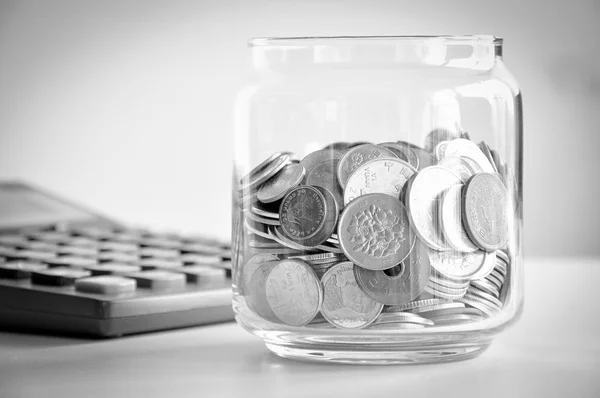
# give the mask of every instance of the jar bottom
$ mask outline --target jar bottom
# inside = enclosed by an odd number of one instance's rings
[[[395,351],[388,347],[381,350],[376,347],[346,348],[339,346],[330,349],[326,348],[306,347],[295,347],[266,343],[267,348],[280,357],[303,361],[338,363],[360,365],[407,365],[461,361],[477,357],[489,347],[491,343],[471,345],[460,345],[434,348],[428,347],[416,348],[409,350],[404,349]]]

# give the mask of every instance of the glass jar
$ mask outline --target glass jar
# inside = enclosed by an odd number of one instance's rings
[[[522,107],[519,87],[502,60],[502,39],[491,36],[262,38],[249,41],[254,69],[252,80],[239,94],[236,106],[235,161],[233,183],[233,302],[237,322],[264,342],[278,356],[300,359],[354,363],[406,363],[451,361],[473,357],[485,351],[495,336],[517,320],[523,307],[522,210]]]

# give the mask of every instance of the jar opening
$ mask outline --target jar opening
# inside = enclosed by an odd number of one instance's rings
[[[503,38],[491,35],[401,35],[379,36],[349,36],[317,36],[295,37],[261,37],[251,38],[248,42],[249,47],[264,46],[272,45],[277,46],[304,46],[312,44],[316,41],[320,44],[326,43],[343,42],[353,42],[351,41],[364,42],[368,41],[379,42],[387,41],[394,42],[421,42],[435,40],[451,43],[486,42],[496,45],[502,45]]]

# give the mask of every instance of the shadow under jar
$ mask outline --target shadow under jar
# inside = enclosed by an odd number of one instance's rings
[[[491,36],[256,38],[249,43],[255,73],[239,94],[236,106],[235,160],[233,182],[233,238],[234,308],[238,324],[264,341],[269,349],[282,357],[309,360],[372,364],[438,362],[471,358],[483,352],[497,334],[519,319],[523,304],[522,215],[522,107],[519,87],[502,60],[502,39]]]

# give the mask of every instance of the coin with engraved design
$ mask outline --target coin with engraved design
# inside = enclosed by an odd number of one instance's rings
[[[305,174],[305,170],[301,163],[293,163],[286,166],[280,171],[260,186],[257,195],[258,200],[264,203],[272,203],[282,198],[288,190],[300,184]]]
[[[288,191],[281,203],[279,212],[282,231],[288,238],[297,243],[304,246],[315,246],[324,242],[330,236],[325,236],[321,233],[328,219],[328,213],[332,210],[327,208],[327,204],[326,199],[320,190],[315,187],[301,185]]]
[[[321,284],[316,274],[307,264],[300,260],[291,260],[287,259],[279,261],[271,270],[266,281],[266,297],[270,307],[279,319],[284,323],[291,326],[303,326],[307,324],[316,316],[320,309],[323,297],[323,293]]]
[[[478,146],[470,140],[460,138],[450,141],[446,147],[445,154],[446,157],[450,156],[467,157],[476,162],[484,172],[494,173],[494,170],[488,159]]]
[[[340,328],[353,329],[365,327],[375,320],[381,312],[383,305],[374,300],[363,292],[356,281],[353,269],[354,265],[350,262],[342,262],[330,268],[322,277],[323,293],[324,297],[321,312],[326,319],[332,324]]]
[[[344,205],[346,205],[357,197],[371,193],[383,193],[399,199],[403,188],[407,181],[417,170],[405,161],[394,158],[378,158],[366,162],[357,168],[348,179],[344,192]]]
[[[402,262],[410,254],[416,239],[410,228],[405,208],[399,200],[388,195],[379,193],[362,195],[349,203],[342,213],[338,227],[338,236],[342,250],[350,260],[361,267],[372,270],[381,270],[390,268]]]
[[[504,185],[496,175],[489,173],[478,173],[471,178],[462,192],[462,208],[463,222],[468,235],[477,246],[486,251],[493,251],[503,247],[508,242],[508,193]]]
[[[366,294],[382,304],[398,306],[407,303],[415,299],[424,291],[429,279],[431,269],[426,246],[417,241],[413,250],[408,257],[399,265],[387,270],[371,270],[358,266],[353,267],[356,279]]]
[[[475,252],[478,248],[471,240],[468,236],[466,231],[463,226],[461,217],[462,213],[461,209],[462,203],[461,197],[462,185],[456,185],[447,189],[442,195],[439,202],[439,217],[442,233],[445,240],[451,247],[457,251],[465,253]]]
[[[359,166],[370,160],[382,157],[389,157],[394,158],[396,157],[394,153],[388,149],[384,147],[372,144],[365,144],[354,147],[347,152],[345,154],[339,162],[337,176],[341,187],[344,188],[349,177]]]

